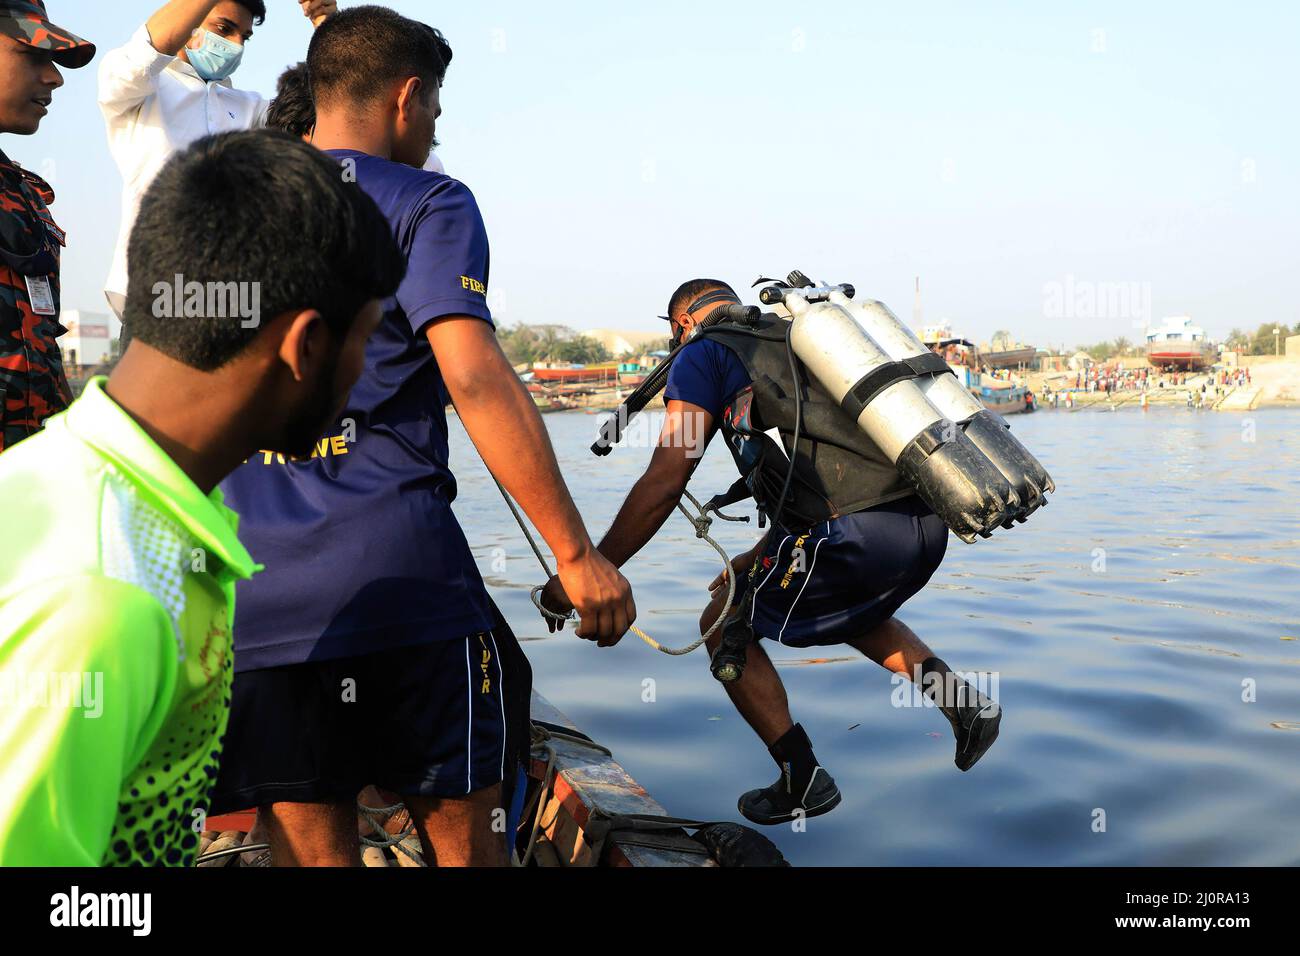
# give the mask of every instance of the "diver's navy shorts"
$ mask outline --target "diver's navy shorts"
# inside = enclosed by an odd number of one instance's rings
[[[405,796],[462,796],[502,781],[507,760],[503,681],[501,658],[493,631],[466,638],[398,648],[360,656],[238,672],[234,676],[231,713],[211,808],[216,814],[281,801],[310,803],[354,800],[362,788],[370,783]],[[503,680],[512,678],[508,666]]]
[[[948,528],[916,495],[902,499],[821,523],[801,535],[773,527],[762,556],[751,570],[750,585],[755,590],[752,621],[756,635],[793,647],[836,645],[867,634],[892,616],[928,582],[947,552]]]

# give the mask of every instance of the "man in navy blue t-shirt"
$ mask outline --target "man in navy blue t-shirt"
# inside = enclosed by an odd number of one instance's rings
[[[347,9],[319,27],[307,62],[317,111],[314,142],[340,163],[340,176],[358,182],[385,214],[408,262],[407,275],[367,348],[364,368],[341,417],[305,461],[264,453],[255,456],[224,484],[227,501],[241,516],[241,535],[266,572],[238,595],[232,716],[217,798],[220,807],[257,805],[276,865],[357,863],[356,794],[369,783],[402,795],[429,860],[442,864],[505,864],[506,843],[497,822],[507,764],[508,648],[467,542],[451,508],[457,485],[448,460],[446,405],[450,399],[486,464],[527,513],[555,554],[563,587],[582,615],[579,636],[615,644],[636,617],[628,582],[596,550],[567,491],[537,409],[499,347],[486,299],[490,246],[471,190],[456,180],[421,169],[431,152],[448,49],[438,32],[378,6]]]
[[[803,528],[774,525],[752,550],[731,562],[737,581],[737,606],[745,584],[753,591],[751,622],[755,636],[798,648],[848,644],[892,672],[917,679],[951,722],[957,741],[956,766],[967,771],[996,738],[998,715],[986,698],[954,693],[955,674],[894,614],[925,585],[944,557],[948,532],[940,519],[899,479],[887,482],[869,507]],[[649,467],[630,493],[599,549],[620,568],[652,538],[675,507],[726,410],[752,382],[740,356],[718,340],[705,337],[689,342],[673,360],[665,392],[667,418]],[[767,746],[782,773],[776,784],[742,794],[738,808],[748,819],[765,825],[830,812],[842,799],[833,779],[818,763],[806,731],[792,720],[784,687],[761,643],[749,644],[742,678],[724,685],[736,707]],[[677,342],[717,310],[739,300],[729,285],[718,280],[700,279],[684,283],[671,297],[668,315]],[[725,578],[720,574],[709,587],[713,598],[700,619],[701,634],[714,625],[726,598]],[[543,595],[548,608],[564,610],[566,605],[554,580]],[[720,631],[709,639],[708,649],[715,651],[721,639]]]

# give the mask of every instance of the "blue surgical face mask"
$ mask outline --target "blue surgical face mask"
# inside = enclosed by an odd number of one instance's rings
[[[207,30],[203,30],[203,42],[199,48],[186,48],[186,54],[188,61],[200,78],[208,82],[224,80],[233,74],[241,62],[244,50],[242,45],[234,43]]]

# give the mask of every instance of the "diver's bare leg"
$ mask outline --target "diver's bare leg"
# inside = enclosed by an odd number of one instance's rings
[[[916,682],[920,677],[923,692],[933,700],[952,726],[957,745],[954,761],[959,770],[968,771],[983,755],[998,737],[1001,711],[997,704],[957,677],[910,628],[896,618],[890,618],[865,636],[849,641],[850,645],[881,666]],[[928,674],[923,674],[923,665],[929,661]]]
[[[738,809],[750,821],[764,825],[780,824],[796,818],[817,816],[833,810],[842,799],[832,777],[818,763],[810,741],[802,726],[793,723],[784,686],[774,666],[756,639],[746,647],[746,663],[741,679],[723,684],[734,705],[761,739],[782,772],[780,778],[770,786],[745,792],[738,800]],[[701,633],[705,632],[721,611],[726,594],[720,590],[701,617]],[[719,632],[707,641],[711,655],[721,641]]]
[[[891,672],[905,675],[910,679],[915,679],[923,662],[936,655],[908,626],[895,617],[891,617],[866,635],[847,641],[851,646],[876,663]]]
[[[765,745],[769,747],[787,733],[794,725],[790,712],[785,688],[774,666],[757,640],[748,645],[745,666],[742,677],[738,680],[723,684],[734,705]],[[701,634],[707,631],[719,614],[726,598],[726,589],[721,589],[702,614],[700,621]],[[721,641],[721,627],[705,643],[711,656]]]

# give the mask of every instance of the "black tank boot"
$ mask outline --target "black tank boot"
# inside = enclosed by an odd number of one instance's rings
[[[940,659],[932,657],[922,663],[923,692],[933,700],[952,726],[956,742],[955,765],[964,773],[974,766],[998,738],[1001,716],[1000,705],[980,692],[968,683],[958,679]]]
[[[772,825],[793,821],[798,815],[807,818],[827,813],[840,803],[842,796],[832,777],[818,765],[809,740],[801,725],[797,724],[768,749],[781,769],[781,777],[770,786],[745,793],[738,802],[738,809],[748,820],[763,825]]]

